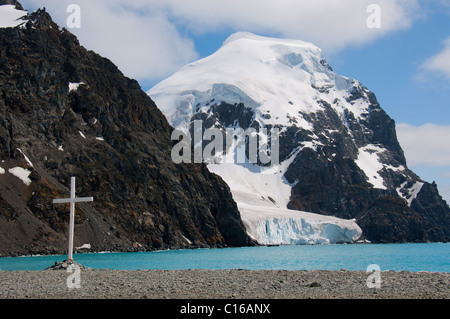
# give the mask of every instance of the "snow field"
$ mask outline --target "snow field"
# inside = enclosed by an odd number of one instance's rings
[[[21,19],[19,19],[26,15],[27,15],[27,11],[17,10],[14,5],[4,5],[0,6],[0,28],[16,27],[24,24],[26,21]]]

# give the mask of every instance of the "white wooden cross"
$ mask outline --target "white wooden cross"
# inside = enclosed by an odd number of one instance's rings
[[[75,177],[71,177],[71,193],[70,198],[66,199],[55,199],[53,200],[53,204],[71,203],[70,204],[70,214],[69,237],[68,256],[68,260],[74,261],[73,260],[73,249],[74,229],[75,207],[75,203],[80,202],[91,202],[93,201],[93,197],[76,198],[75,195]]]

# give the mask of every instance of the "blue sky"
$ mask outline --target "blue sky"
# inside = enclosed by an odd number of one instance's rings
[[[330,57],[329,62],[334,68],[337,73],[357,79],[375,93],[380,103],[390,116],[398,122],[404,122],[414,125],[420,125],[428,122],[446,125],[450,124],[450,78],[445,79],[441,74],[427,74],[420,66],[428,59],[444,48],[444,42],[450,35],[450,13],[436,13],[431,17],[415,22],[410,29],[400,31],[386,36],[369,45],[356,48],[350,47]]]
[[[381,105],[398,125],[398,135],[407,157],[409,167],[425,180],[437,182],[442,195],[450,202],[450,0],[223,0],[20,0],[24,7],[30,10],[45,6],[59,26],[65,26],[69,14],[66,9],[69,4],[78,4],[81,10],[81,28],[70,30],[80,38],[81,44],[112,60],[127,76],[137,79],[145,91],[190,62],[214,53],[228,36],[237,31],[248,31],[261,35],[297,39],[312,42],[323,49],[323,54],[336,73],[357,79],[375,93]],[[371,13],[366,10],[370,4],[376,4],[380,9],[380,28],[369,29],[366,22]]]

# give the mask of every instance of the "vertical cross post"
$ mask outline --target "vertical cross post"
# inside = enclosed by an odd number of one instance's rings
[[[70,212],[69,231],[69,235],[68,256],[68,260],[73,261],[73,250],[74,230],[75,208],[75,203],[80,202],[93,202],[93,197],[76,198],[75,193],[75,177],[71,177],[71,183],[70,198],[64,199],[54,199],[52,204],[70,203]]]

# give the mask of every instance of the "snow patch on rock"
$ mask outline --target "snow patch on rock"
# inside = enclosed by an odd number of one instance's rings
[[[5,28],[23,26],[26,22],[26,20],[22,19],[20,19],[28,14],[28,12],[27,11],[19,10],[16,9],[14,5],[1,5],[0,8],[0,28]]]
[[[32,182],[29,176],[31,173],[31,171],[23,168],[21,167],[15,167],[10,169],[9,168],[8,172],[19,178],[26,186],[29,186],[31,183]]]

